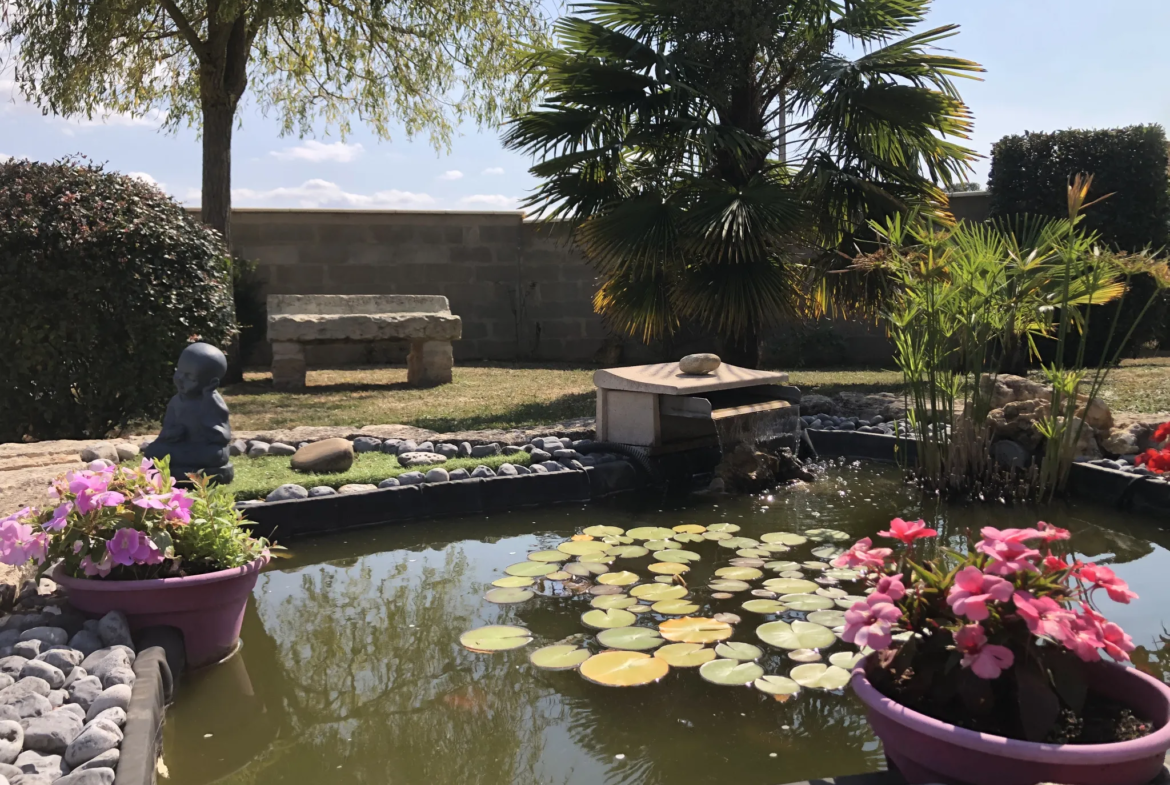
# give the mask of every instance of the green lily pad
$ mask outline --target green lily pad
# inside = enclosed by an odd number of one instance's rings
[[[617,557],[607,551],[584,554],[577,557],[577,562],[596,563],[608,565],[613,563]]]
[[[858,580],[861,576],[861,573],[855,570],[840,568],[828,569],[823,573],[825,577],[833,578],[837,580],[848,581]]]
[[[571,645],[551,645],[536,650],[529,657],[530,661],[534,666],[548,670],[570,670],[575,669],[592,655],[589,650]]]
[[[767,569],[778,572],[790,571],[799,569],[799,564],[793,561],[776,560],[778,561],[767,562],[764,566]]]
[[[840,548],[830,545],[823,545],[812,549],[811,554],[816,558],[830,560],[837,557],[843,552]]]
[[[593,525],[582,530],[584,534],[596,537],[613,536],[620,536],[625,534],[624,530],[618,527],[605,525]]]
[[[779,572],[777,577],[795,580],[804,580],[805,576],[804,573],[798,570],[788,570]]]
[[[806,620],[812,623],[831,628],[845,624],[845,616],[843,611],[837,610],[819,610],[808,614]]]
[[[729,533],[720,531],[707,531],[701,535],[704,540],[719,542],[731,539],[733,535]]]
[[[793,680],[802,687],[831,690],[842,689],[847,685],[850,679],[850,673],[842,668],[821,663],[811,663],[794,667],[790,675]]]
[[[697,667],[713,660],[716,656],[714,650],[697,643],[673,643],[659,648],[653,656],[663,659],[672,667]]]
[[[503,625],[490,625],[471,630],[464,633],[460,636],[460,643],[469,650],[478,653],[491,653],[518,648],[528,644],[532,639],[531,633],[525,628]]]
[[[706,526],[695,524],[681,524],[673,527],[672,530],[677,533],[699,534],[706,530]]]
[[[644,547],[636,545],[617,545],[610,548],[608,553],[617,558],[626,558],[630,559],[639,558],[647,555],[650,552]]]
[[[757,540],[745,537],[731,537],[731,538],[717,541],[717,544],[722,547],[734,550],[736,549],[753,548],[759,544]]]
[[[815,662],[822,659],[821,653],[815,649],[797,649],[789,652],[788,657],[794,661],[804,663]]]
[[[690,543],[703,542],[705,538],[700,533],[680,533],[674,535],[673,539],[680,543]]]
[[[614,649],[633,651],[642,651],[656,648],[665,642],[660,634],[655,630],[643,627],[636,627],[609,628],[598,633],[597,640],[604,646]]]
[[[814,593],[818,595],[830,598],[835,600],[849,595],[847,592],[839,588],[833,587],[829,587],[827,588],[819,588]]]
[[[724,642],[718,644],[715,648],[715,652],[719,657],[729,659],[741,661],[754,661],[759,659],[764,654],[763,650],[756,646],[751,644],[740,642]]]
[[[833,665],[848,671],[850,671],[866,656],[860,652],[855,652],[841,651],[833,654],[829,657],[829,662]]]
[[[819,542],[844,542],[851,538],[849,534],[838,530],[825,528],[819,528],[806,531],[805,536],[809,539]]]
[[[573,577],[570,573],[563,571],[557,571],[544,576],[545,580],[556,581],[567,581]]]
[[[710,581],[709,587],[714,591],[723,592],[738,592],[745,591],[751,588],[749,584],[743,581],[728,579],[718,579]]]
[[[626,545],[634,543],[634,539],[626,536],[606,536],[601,538],[601,541],[611,546],[622,545]]]
[[[578,556],[606,552],[611,546],[606,543],[594,540],[589,541],[571,541],[563,543],[557,546],[557,550],[572,556]]]
[[[653,611],[662,615],[683,616],[698,612],[701,606],[681,599],[672,599],[655,602],[651,607]]]
[[[753,683],[756,689],[767,694],[776,695],[794,695],[800,691],[800,685],[791,679],[783,676],[773,675],[766,675],[759,678]]]
[[[563,571],[578,577],[588,577],[592,575],[608,573],[609,569],[607,565],[593,562],[573,562],[563,566]]]
[[[858,602],[865,602],[867,598],[865,596],[857,595],[847,595],[844,597],[836,598],[835,603],[841,608],[848,610],[855,604]]]
[[[802,562],[802,568],[807,570],[818,571],[823,571],[829,569],[829,565],[823,562],[811,561]]]
[[[730,523],[717,523],[707,527],[708,531],[719,533],[732,533],[740,531],[740,527],[738,525]]]
[[[619,571],[617,572],[612,572],[598,576],[597,580],[598,584],[616,586],[629,586],[639,581],[639,576],[635,573],[628,571]]]
[[[765,534],[760,537],[761,542],[779,544],[791,547],[803,544],[807,541],[806,537],[799,534],[788,532],[774,532]]]
[[[657,540],[649,540],[645,541],[644,546],[650,551],[673,550],[682,548],[681,544],[673,540],[655,539]]]
[[[823,626],[803,621],[796,621],[790,624],[784,621],[772,621],[764,624],[757,628],[756,633],[758,638],[768,645],[789,650],[812,648],[823,648],[833,645],[837,640],[832,631]]]
[[[768,551],[757,548],[742,548],[736,551],[738,556],[746,558],[762,558],[771,555]]]
[[[780,543],[761,543],[758,549],[767,551],[770,554],[779,554],[791,551],[791,547]]]
[[[687,564],[675,562],[656,562],[647,567],[648,571],[661,575],[679,575],[689,571],[690,567]]]
[[[720,578],[729,580],[748,581],[754,580],[763,576],[763,572],[759,569],[748,567],[726,567],[715,570],[715,575]]]
[[[639,599],[652,603],[666,600],[681,599],[687,596],[687,590],[684,586],[657,584],[643,584],[630,589],[630,595]]]
[[[819,587],[814,582],[802,579],[782,578],[776,578],[767,580],[763,583],[763,587],[781,594],[800,594],[813,592]]]
[[[755,599],[744,602],[741,607],[745,610],[753,613],[762,614],[773,614],[780,613],[787,610],[787,606],[777,600],[771,599]]]
[[[763,667],[753,662],[741,662],[731,659],[715,659],[700,666],[700,676],[710,683],[725,686],[744,686],[749,685],[764,674]]]
[[[672,529],[661,527],[638,527],[625,532],[626,535],[637,540],[663,540],[672,538],[675,533]]]
[[[528,555],[528,560],[536,562],[563,562],[568,560],[570,556],[563,552],[555,550],[546,550],[532,553]]]
[[[534,578],[525,576],[508,576],[494,580],[491,585],[502,588],[524,588],[533,585],[535,582]]]
[[[738,557],[729,561],[729,565],[737,567],[743,567],[762,568],[765,563],[763,559],[751,557]]]
[[[667,575],[656,575],[653,579],[656,583],[670,584],[674,584],[674,580],[673,576]]]
[[[557,565],[550,563],[525,561],[508,566],[505,571],[508,575],[522,577],[538,577],[546,575],[557,570]]]
[[[632,613],[639,614],[645,613],[651,611],[651,606],[643,604],[630,605],[629,607],[625,609]]]
[[[595,609],[582,614],[581,621],[585,626],[595,629],[608,629],[632,626],[636,620],[636,615],[621,609],[611,608],[609,609]]]
[[[511,604],[523,602],[528,600],[535,596],[534,592],[528,589],[522,588],[496,588],[489,591],[484,595],[484,599],[490,602],[498,604]]]
[[[661,550],[654,552],[654,558],[661,562],[686,563],[698,561],[701,559],[700,554],[687,550]]]
[[[819,596],[812,594],[799,593],[795,594],[780,595],[779,600],[787,605],[791,610],[804,611],[815,611],[822,610],[833,607],[834,603],[832,599]]]
[[[620,609],[626,609],[638,603],[636,599],[624,594],[595,596],[591,601],[591,607],[604,610],[613,608]]]

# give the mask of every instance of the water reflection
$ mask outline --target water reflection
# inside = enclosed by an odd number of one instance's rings
[[[526,662],[531,648],[489,656],[470,654],[456,643],[460,632],[486,623],[516,623],[531,628],[541,646],[582,630],[578,620],[588,598],[537,599],[519,606],[495,606],[480,599],[487,583],[530,550],[550,547],[577,528],[599,522],[622,526],[735,521],[747,536],[777,529],[840,528],[857,537],[873,534],[895,515],[927,518],[951,545],[962,547],[970,531],[1035,523],[1036,510],[977,506],[939,510],[902,485],[896,473],[843,468],[816,485],[772,496],[662,509],[610,508],[560,509],[351,534],[296,544],[294,559],[263,575],[245,619],[242,654],[224,666],[186,680],[166,725],[165,754],[173,784],[218,783],[494,785],[541,783],[737,783],[760,785],[864,771],[880,766],[883,758],[856,702],[846,693],[805,692],[783,703],[748,689],[720,688],[702,681],[692,669],[672,672],[661,684],[618,691],[587,683],[575,674],[538,671]],[[1072,546],[1079,554],[1105,558],[1147,599],[1114,614],[1142,646],[1134,656],[1140,667],[1165,678],[1170,667],[1170,646],[1156,594],[1170,563],[1165,533],[1138,521],[1084,507],[1046,508],[1047,519],[1073,530]],[[727,553],[708,547],[692,581],[699,584]],[[790,666],[771,653],[768,673]],[[734,611],[742,597],[719,609]]]

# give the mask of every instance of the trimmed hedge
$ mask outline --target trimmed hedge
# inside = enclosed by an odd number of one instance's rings
[[[1170,237],[1170,180],[1166,134],[1160,125],[1142,125],[1113,130],[1074,130],[1006,136],[994,145],[989,180],[992,217],[1023,214],[1063,217],[1067,215],[1066,190],[1069,179],[1079,172],[1095,176],[1089,198],[1113,195],[1085,211],[1084,227],[1099,233],[1105,243],[1117,249],[1132,252],[1165,247]]]
[[[229,260],[219,235],[201,226],[179,205],[156,188],[137,179],[106,172],[101,167],[68,159],[49,164],[23,160],[0,163],[0,335],[5,336],[0,364],[0,442],[29,439],[100,438],[137,420],[160,417],[174,389],[172,379],[178,355],[188,342],[197,338],[224,347],[235,331]]]

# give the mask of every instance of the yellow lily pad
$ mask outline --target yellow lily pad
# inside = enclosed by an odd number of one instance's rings
[[[803,621],[795,621],[790,624],[784,621],[772,621],[764,624],[757,628],[756,633],[757,637],[768,645],[789,650],[804,649],[818,649],[833,645],[836,641],[836,636],[826,627]]]
[[[533,585],[535,582],[534,578],[525,576],[508,576],[494,580],[491,585],[502,588],[524,588]]]
[[[653,656],[663,659],[672,667],[697,667],[716,658],[714,650],[697,643],[673,643],[660,647]]]
[[[701,559],[700,554],[687,550],[660,550],[653,554],[656,559],[661,562],[686,563],[697,561]]]
[[[626,609],[638,603],[636,599],[624,594],[595,596],[591,601],[591,607],[604,610],[613,608],[620,609]]]
[[[686,564],[669,562],[658,562],[648,566],[647,569],[651,572],[662,575],[679,575],[689,571],[690,567]]]
[[[493,653],[518,648],[528,644],[532,639],[531,633],[525,628],[503,625],[490,625],[471,630],[464,633],[460,636],[460,643],[469,650],[478,653]]]
[[[606,651],[589,658],[579,666],[579,671],[584,678],[594,683],[606,686],[630,687],[653,683],[666,676],[669,671],[669,666],[665,660],[637,651]]]
[[[528,555],[528,560],[536,562],[562,562],[566,561],[571,557],[567,554],[557,550],[546,550],[532,553]]]
[[[653,649],[665,642],[656,630],[643,627],[624,627],[607,629],[598,633],[597,641],[608,648],[630,651],[637,650],[639,651]]]
[[[557,550],[572,556],[579,556],[587,554],[603,553],[608,550],[611,546],[606,543],[597,541],[568,541],[557,546]]]
[[[548,563],[526,561],[511,565],[505,568],[505,573],[512,576],[525,577],[541,577],[557,570],[556,565]]]
[[[745,610],[753,613],[762,614],[776,614],[784,611],[788,608],[782,603],[773,599],[753,599],[743,603],[741,607]]]
[[[740,527],[738,525],[730,523],[717,523],[707,527],[708,531],[720,533],[732,533],[740,531]]]
[[[754,683],[756,689],[767,694],[776,695],[794,695],[800,691],[800,685],[791,679],[783,676],[773,675],[765,675],[757,679]]]
[[[673,642],[700,643],[713,643],[727,639],[733,634],[733,629],[730,624],[703,617],[685,617],[677,619],[672,619],[662,622],[659,626],[659,631],[664,638]]]
[[[660,527],[638,527],[633,529],[628,530],[625,534],[637,540],[649,540],[670,539],[675,532],[671,529]]]
[[[700,608],[699,605],[679,599],[657,601],[651,606],[653,611],[662,615],[677,616],[682,616],[697,612]]]
[[[606,525],[593,525],[583,529],[583,533],[594,537],[615,536],[620,536],[624,534],[624,530],[618,527]]]
[[[495,604],[511,604],[523,602],[528,600],[535,596],[534,592],[525,588],[496,588],[489,591],[484,595],[484,599]]]
[[[754,662],[742,662],[731,659],[716,659],[702,665],[700,669],[700,676],[709,682],[724,686],[746,686],[753,683],[756,679],[764,675],[764,669]]]
[[[644,584],[635,587],[629,591],[631,596],[653,603],[666,600],[681,599],[687,596],[687,590],[684,586],[657,584]]]
[[[681,524],[673,527],[673,531],[677,533],[696,534],[700,534],[706,531],[706,527],[698,524]]]
[[[608,609],[596,609],[588,611],[581,616],[582,623],[586,626],[595,629],[608,629],[633,626],[637,616],[624,610],[615,608]]]
[[[612,572],[598,576],[597,583],[605,585],[620,586],[627,586],[638,582],[639,576],[635,573],[628,571],[620,571],[618,572]]]
[[[802,579],[784,578],[776,578],[767,580],[763,583],[763,587],[781,594],[801,594],[814,592],[818,587],[815,582]]]
[[[531,654],[529,658],[531,663],[537,667],[548,670],[568,670],[575,669],[591,656],[589,650],[571,645],[553,645],[538,649]]]
[[[790,675],[793,680],[802,687],[831,690],[843,689],[850,681],[850,673],[844,669],[836,666],[819,663],[812,663],[795,667]]]
[[[720,578],[732,580],[749,581],[757,579],[763,576],[763,572],[759,569],[748,567],[726,567],[715,570],[715,575]]]

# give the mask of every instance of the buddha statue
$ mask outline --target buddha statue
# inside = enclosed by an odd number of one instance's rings
[[[189,473],[202,473],[221,483],[231,483],[235,471],[229,459],[229,445],[231,438],[228,407],[216,389],[227,370],[227,359],[221,350],[207,343],[197,342],[187,346],[180,355],[174,377],[177,393],[169,401],[159,435],[144,451],[145,456],[152,459],[170,456],[170,472],[178,480],[184,480]]]

